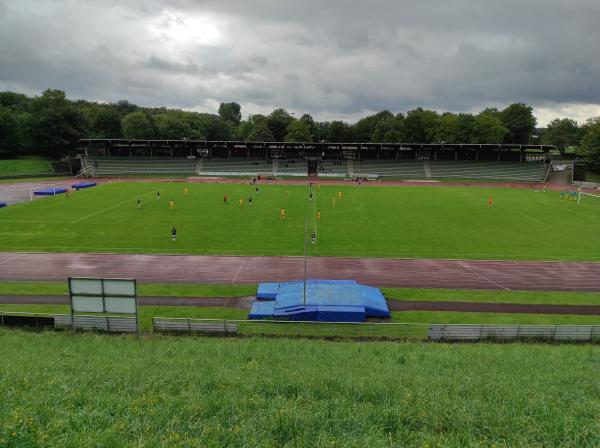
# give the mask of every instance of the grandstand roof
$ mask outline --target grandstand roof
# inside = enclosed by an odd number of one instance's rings
[[[519,150],[534,150],[546,152],[556,148],[552,145],[516,144],[484,144],[462,143],[421,143],[415,142],[393,143],[376,143],[354,142],[339,143],[327,142],[257,142],[188,140],[184,139],[174,140],[139,139],[81,139],[80,143],[84,148],[92,146],[125,147],[144,147],[185,148],[208,149],[219,148],[280,149],[285,150],[304,149],[321,151],[334,150],[408,150],[423,149],[454,150],[458,149],[471,150],[483,150],[504,151]]]

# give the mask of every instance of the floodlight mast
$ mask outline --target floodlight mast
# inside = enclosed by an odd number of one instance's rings
[[[307,250],[306,246],[307,222],[307,218],[305,215],[304,237],[304,266],[303,287],[303,302],[306,307],[306,283],[307,261]]]

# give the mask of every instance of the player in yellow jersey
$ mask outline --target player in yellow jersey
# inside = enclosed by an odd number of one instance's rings
[[[169,204],[169,207],[172,211],[174,208],[174,201],[171,199],[168,204]]]

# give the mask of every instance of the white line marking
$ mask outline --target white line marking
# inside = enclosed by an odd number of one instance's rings
[[[463,263],[461,263],[461,265],[474,274],[480,278],[488,282],[493,284],[498,287],[505,290],[510,291],[510,288],[505,287],[492,280],[489,279],[483,275],[478,273],[468,266]]]
[[[155,190],[153,192],[141,195],[137,195],[132,198],[113,205],[104,209],[95,212],[70,222],[70,224],[75,224],[89,218],[105,212],[121,206],[122,205],[133,201],[137,198],[144,197],[157,194]],[[164,189],[160,189],[156,191],[161,191]]]
[[[236,274],[232,280],[231,282],[232,286],[236,281],[246,262],[248,258],[249,257],[244,257],[244,258]]]

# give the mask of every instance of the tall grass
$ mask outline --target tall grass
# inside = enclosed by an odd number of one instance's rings
[[[93,335],[39,334],[0,330],[0,446],[85,447],[155,446],[240,447],[398,447],[535,446],[591,447],[600,445],[598,418],[600,414],[600,348],[595,346],[495,345],[454,345],[411,343],[330,343],[319,341],[208,339],[153,337],[142,339]]]

